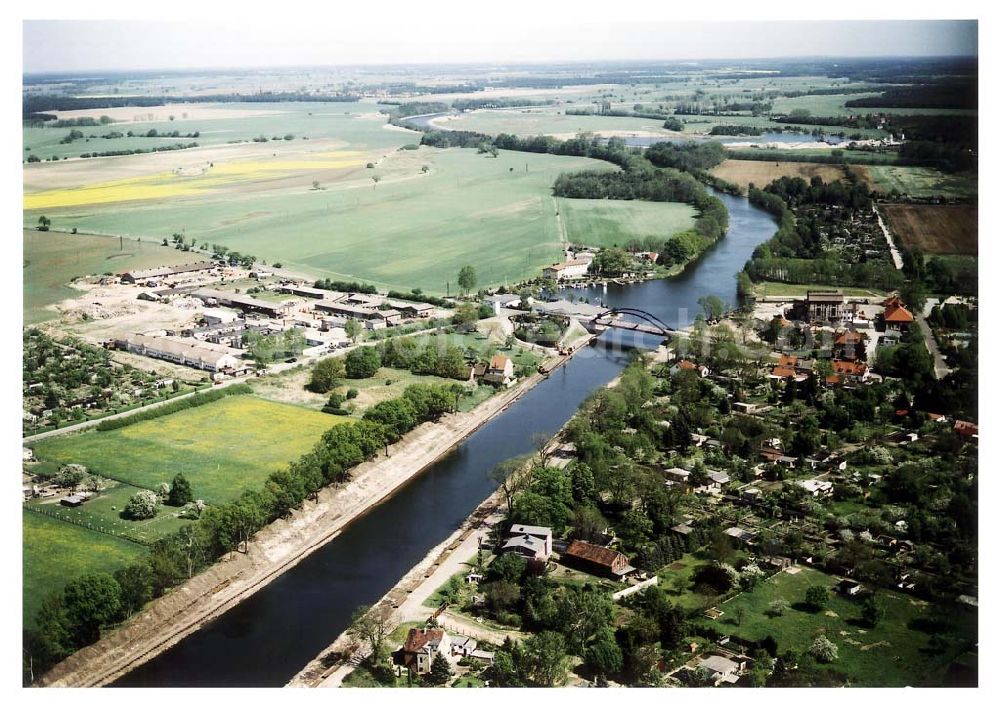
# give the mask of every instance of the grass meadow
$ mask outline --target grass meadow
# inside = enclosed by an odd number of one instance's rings
[[[307,452],[325,431],[345,418],[245,395],[239,395],[111,431],[95,431],[43,440],[35,444],[35,452],[41,460],[83,464],[96,473],[137,486],[152,489],[181,472],[190,480],[195,498],[211,503],[219,503],[236,498],[247,488],[259,487],[270,473]]]
[[[570,243],[607,247],[622,246],[632,239],[641,239],[652,237],[662,240],[676,233],[693,228],[697,210],[687,204],[644,201],[627,201],[592,199],[573,199],[559,198],[558,203],[559,211],[565,226],[566,238]]]
[[[25,510],[22,512],[23,600],[22,616],[25,624],[31,623],[45,595],[60,591],[72,579],[93,572],[112,572],[138,559],[145,551],[144,547],[114,536],[107,535]]]
[[[839,647],[839,659],[828,667],[844,672],[852,685],[892,687],[935,683],[937,677],[942,676],[948,664],[976,640],[976,619],[973,613],[958,611],[945,613],[951,624],[943,634],[944,647],[933,646],[926,622],[935,612],[935,605],[897,592],[879,591],[877,596],[885,607],[885,617],[871,630],[861,620],[861,600],[837,595],[832,590],[839,579],[808,568],[803,568],[796,574],[781,572],[750,591],[742,593],[718,607],[726,614],[713,624],[728,633],[737,634],[746,640],[759,640],[770,634],[777,640],[779,653],[789,649],[801,653],[807,650],[815,637],[822,633]],[[817,613],[805,606],[806,589],[816,584],[831,589],[829,604]],[[792,605],[780,616],[769,616],[769,604],[780,597]]]
[[[932,168],[904,166],[860,166],[854,168],[860,170],[871,188],[887,193],[896,190],[899,194],[918,197],[942,196],[948,198],[968,199],[977,197],[978,191],[978,176],[974,173],[965,173],[947,174]]]
[[[163,247],[157,242],[127,240],[121,249],[118,238],[46,231],[25,230],[23,234],[23,316],[25,324],[32,324],[56,317],[58,313],[46,306],[81,294],[66,284],[76,277],[91,274],[114,273],[180,262],[178,251]]]

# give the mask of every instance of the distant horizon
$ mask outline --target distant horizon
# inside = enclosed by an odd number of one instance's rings
[[[354,67],[506,65],[519,66],[546,64],[773,61],[799,59],[920,59],[978,57],[978,20],[793,20],[637,22],[559,24],[543,21],[521,26],[502,19],[471,32],[467,23],[400,23],[380,28],[377,43],[363,33],[330,39],[326,26],[295,25],[278,21],[268,25],[206,22],[197,25],[152,21],[43,20],[23,22],[23,75],[125,72],[180,72],[240,69],[348,68]],[[262,55],[271,58],[267,65],[259,64]]]
[[[499,60],[491,60],[444,62],[404,62],[394,61],[355,63],[264,65],[230,65],[175,67],[138,67],[127,69],[118,69],[107,67],[97,67],[81,69],[56,69],[40,71],[24,71],[23,77],[65,76],[75,78],[85,75],[105,75],[142,73],[189,74],[201,72],[274,71],[419,67],[465,68],[481,64],[485,70],[491,65],[505,65],[509,67],[576,66],[591,64],[622,65],[661,65],[727,63],[753,63],[840,60],[862,61],[871,60],[979,60],[979,54],[904,55],[900,54],[880,55],[797,55],[751,58],[723,57],[643,59],[600,58],[564,60],[546,60],[507,62]]]

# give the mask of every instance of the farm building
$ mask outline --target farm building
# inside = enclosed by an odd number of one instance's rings
[[[567,548],[561,559],[563,564],[616,580],[624,580],[627,575],[635,571],[634,567],[630,566],[628,558],[620,552],[584,541],[574,540]]]
[[[394,324],[399,321],[400,315],[399,311],[384,311],[365,305],[355,303],[341,302],[320,301],[314,305],[316,310],[332,315],[345,318],[353,318],[363,324],[366,329],[380,329],[385,327],[389,324]]]
[[[591,259],[576,259],[554,264],[543,269],[543,277],[547,279],[559,280],[583,276],[587,274],[591,263]]]
[[[151,279],[159,279],[206,271],[216,267],[210,260],[193,263],[171,266],[164,266],[142,270],[131,271],[121,274],[121,282],[131,284],[137,283]]]
[[[222,308],[206,308],[202,313],[203,318],[206,325],[220,325],[233,323],[237,320],[238,315],[235,311]]]
[[[217,305],[235,308],[247,313],[260,313],[274,318],[286,316],[290,308],[282,303],[269,302],[256,299],[245,295],[208,289],[192,291],[191,296],[200,299],[207,305]]]
[[[243,367],[243,362],[224,348],[184,338],[172,337],[153,337],[141,335],[130,335],[115,340],[116,348],[130,352],[214,372],[231,372]]]

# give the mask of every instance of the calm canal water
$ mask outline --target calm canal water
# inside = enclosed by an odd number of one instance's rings
[[[351,614],[358,606],[378,600],[435,545],[447,538],[494,488],[486,474],[500,461],[532,451],[531,436],[539,432],[552,433],[563,425],[588,395],[618,374],[628,361],[626,348],[636,346],[634,334],[612,332],[588,347],[442,459],[352,525],[338,537],[248,599],[153,660],[120,679],[115,686],[242,687],[281,687],[346,628]],[[736,297],[735,277],[756,246],[772,236],[775,221],[743,199],[718,194],[730,210],[730,233],[684,273],[675,279],[582,291],[608,305],[636,307],[651,312],[675,328],[689,325],[698,311],[697,299],[712,293],[734,305]]]

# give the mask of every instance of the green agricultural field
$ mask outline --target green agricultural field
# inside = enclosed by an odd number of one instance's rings
[[[838,291],[849,297],[865,297],[884,298],[886,293],[878,290],[858,287],[845,287],[811,284],[807,285],[764,281],[755,285],[755,289],[758,299],[765,299],[769,297],[805,296],[808,291]]]
[[[844,672],[852,685],[894,687],[937,683],[943,676],[948,664],[977,640],[975,614],[959,610],[937,613],[933,604],[900,593],[880,590],[877,594],[887,613],[874,629],[868,629],[860,619],[860,600],[832,593],[838,578],[803,567],[798,574],[782,572],[748,592],[743,593],[719,606],[725,614],[715,625],[724,631],[755,642],[771,634],[777,641],[779,652],[791,649],[799,653],[806,651],[815,637],[822,633],[839,647],[839,660],[825,667]],[[815,584],[830,588],[830,600],[825,609],[815,613],[804,604],[807,589]],[[950,624],[949,630],[942,633],[940,646],[932,642],[925,623],[936,614],[944,616]],[[769,604],[780,597],[792,605],[780,616],[768,616]],[[741,609],[742,625],[736,623]]]
[[[592,199],[574,199],[558,198],[557,203],[561,217],[565,225],[566,239],[569,243],[604,247],[623,246],[630,240],[651,237],[661,240],[668,238],[676,233],[693,228],[697,211],[687,204],[644,201],[627,201]]]
[[[31,623],[43,599],[48,595],[60,592],[67,582],[77,577],[94,572],[112,572],[135,561],[144,554],[146,548],[123,539],[103,534],[25,510],[22,512],[23,552],[23,620],[26,625]]]
[[[101,233],[162,237],[179,230],[199,242],[222,243],[231,248],[326,277],[369,280],[384,288],[407,289],[416,287],[442,295],[465,263],[476,267],[481,286],[536,276],[542,267],[560,258],[559,232],[549,191],[560,172],[598,168],[614,169],[609,163],[580,158],[504,152],[494,159],[470,149],[430,150],[396,152],[374,170],[361,169],[346,179],[314,191],[305,177],[299,187],[263,192],[214,189],[197,195],[44,210],[56,223],[75,225]],[[36,221],[38,211],[27,211],[25,221]]]
[[[451,130],[474,131],[492,135],[507,133],[523,136],[552,135],[568,138],[581,133],[593,133],[607,136],[651,133],[663,135],[665,139],[674,134],[663,129],[663,120],[634,117],[565,114],[561,108],[544,107],[519,110],[481,110],[465,113],[453,119],[440,122],[441,127]],[[581,108],[588,106],[582,103]]]
[[[57,232],[43,232],[26,229],[23,233],[23,317],[26,325],[32,324],[56,317],[58,313],[47,306],[81,294],[67,285],[73,278],[90,274],[117,273],[132,269],[140,269],[183,261],[179,251],[163,247],[158,242],[126,240],[120,248],[119,238]]]
[[[371,103],[288,103],[215,104],[191,104],[173,108],[174,120],[170,121],[160,107],[143,107],[115,110],[94,109],[81,114],[98,118],[103,114],[126,115],[126,119],[108,125],[58,128],[50,127],[25,127],[22,135],[24,159],[33,154],[44,160],[56,155],[61,159],[78,157],[83,153],[143,149],[195,142],[200,146],[218,146],[240,141],[249,141],[262,135],[270,139],[281,137],[279,141],[268,142],[278,151],[285,147],[302,145],[320,139],[339,139],[354,148],[394,148],[406,142],[404,133],[382,128],[388,118],[375,116],[381,107]],[[67,144],[60,143],[73,128],[85,136]],[[159,133],[180,132],[180,137],[145,137],[151,129]],[[109,139],[100,138],[112,132],[126,134],[129,130],[138,136]],[[148,115],[154,115],[155,121],[143,120]],[[184,135],[196,133],[200,135],[192,139]],[[293,135],[291,140],[283,140],[285,135]],[[221,118],[213,118],[218,111]]]
[[[895,191],[902,195],[909,195],[915,197],[941,196],[949,198],[967,199],[976,197],[978,193],[978,177],[976,173],[965,172],[954,174],[947,174],[932,168],[905,166],[867,166],[857,168],[861,169],[870,186],[874,189],[887,193]]]
[[[756,117],[750,116],[737,116],[683,115],[678,117],[684,124],[684,133],[706,134],[716,125],[742,125],[758,127],[763,131],[771,131],[788,126],[799,132],[810,133],[814,130],[818,129],[824,133],[837,134],[843,133],[848,136],[859,134],[865,138],[882,138],[888,136],[887,132],[877,129],[856,129],[835,125],[802,125],[789,122],[776,122],[765,116]],[[752,142],[757,138],[752,136],[741,136],[724,140],[728,141]]]
[[[217,504],[238,497],[245,489],[259,487],[270,473],[307,452],[325,431],[345,418],[245,395],[238,395],[112,431],[97,431],[43,440],[35,444],[35,451],[42,460],[80,463],[97,473],[147,488],[154,488],[181,472],[191,481],[195,498]]]

